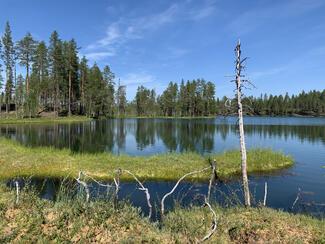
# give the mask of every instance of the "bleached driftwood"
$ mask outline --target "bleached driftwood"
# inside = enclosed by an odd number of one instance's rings
[[[267,194],[268,189],[267,186],[267,182],[265,182],[264,196],[263,205],[264,206],[266,206]]]
[[[104,184],[98,181],[91,176],[87,174],[84,172],[83,171],[83,175],[89,178],[96,183],[101,186],[109,188],[116,187],[111,184]]]
[[[294,207],[298,201],[301,195],[301,190],[299,187],[298,190],[297,196],[294,202],[293,203],[292,207],[290,208],[293,209]]]
[[[19,183],[16,179],[15,181],[16,193],[16,204],[20,203],[19,202],[19,194],[20,188],[19,187]]]
[[[205,200],[205,204],[202,206],[208,206],[211,213],[212,213],[213,217],[211,228],[211,229],[201,240],[201,242],[203,242],[207,240],[214,234],[217,229],[217,216],[215,212],[210,204],[207,200],[206,198]]]
[[[122,169],[117,169],[116,172],[116,176],[114,177],[115,191],[115,198],[116,202],[118,200],[118,196],[120,181],[120,176],[122,171],[120,170]]]
[[[186,178],[188,176],[195,174],[201,173],[209,169],[211,169],[211,166],[210,166],[208,167],[207,167],[203,169],[191,172],[188,173],[182,176],[177,182],[174,186],[171,191],[164,195],[161,201],[161,216],[163,216],[165,211],[164,204],[165,199],[174,192],[182,180]]]
[[[149,210],[149,216],[147,217],[151,218],[152,212],[152,206],[150,200],[150,194],[148,188],[144,187],[144,186],[133,173],[128,170],[122,170],[122,172],[124,172],[132,176],[139,185],[141,187],[139,188],[138,189],[145,192],[147,203]]]
[[[208,191],[207,195],[207,199],[206,199],[209,203],[210,199],[211,191],[213,182],[216,180],[216,160],[213,160],[211,164],[211,170],[212,168],[211,177],[209,183]]]
[[[86,202],[88,202],[90,197],[90,192],[88,186],[86,182],[81,180],[81,178],[83,174],[82,170],[81,172],[80,170],[79,173],[78,178],[76,178],[76,181],[81,185],[84,187],[86,194]]]

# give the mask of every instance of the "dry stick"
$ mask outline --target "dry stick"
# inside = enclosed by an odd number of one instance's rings
[[[83,172],[81,171],[80,170],[78,177],[77,179],[76,177],[76,181],[84,187],[86,192],[86,202],[88,202],[90,197],[90,194],[89,189],[87,183],[81,180],[80,180],[82,176]]]
[[[18,204],[19,200],[19,183],[16,179],[15,183],[16,189],[16,204]]]
[[[171,191],[164,195],[161,202],[161,216],[165,215],[164,214],[165,209],[164,208],[164,202],[167,197],[173,193],[181,181],[185,178],[190,175],[197,174],[205,171],[211,168],[211,166],[208,167],[197,171],[194,171],[186,174],[179,179]]]
[[[264,198],[263,205],[266,206],[267,194],[267,190],[268,190],[267,186],[267,182],[265,182],[265,187],[264,191],[265,189],[264,194]]]
[[[215,212],[207,200],[208,199],[205,199],[205,203],[204,206],[208,206],[210,210],[212,213],[213,217],[212,224],[210,232],[208,232],[208,234],[201,239],[201,242],[203,242],[209,239],[215,232],[217,228],[217,216]]]
[[[299,199],[301,194],[301,190],[299,187],[298,190],[297,196],[294,202],[293,203],[292,207],[291,208],[292,210]]]
[[[110,188],[116,187],[112,185],[114,184],[104,184],[98,181],[91,176],[85,173],[83,173],[84,175],[92,180],[100,186],[106,187],[107,189],[107,195],[110,191]]]
[[[114,181],[116,189],[115,190],[115,201],[119,200],[118,199],[118,195],[120,182],[121,169],[117,169],[119,170],[116,170],[116,177],[114,177]]]
[[[96,183],[101,186],[110,188],[115,187],[113,185],[109,184],[104,184],[98,181],[91,176],[83,172],[84,175],[92,180]]]
[[[152,206],[150,200],[150,196],[148,188],[145,188],[143,185],[134,174],[127,170],[122,170],[133,177],[137,182],[140,186],[139,190],[144,191],[146,195],[147,204],[149,208],[149,214],[148,218],[150,219],[152,214]]]
[[[209,183],[209,185],[207,197],[207,202],[209,202],[211,193],[212,183],[214,182],[216,174],[216,160],[213,160],[213,161],[211,165],[212,170],[211,177]]]

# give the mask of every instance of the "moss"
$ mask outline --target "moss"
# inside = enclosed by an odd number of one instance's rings
[[[153,180],[174,180],[179,178],[186,173],[209,166],[207,158],[195,153],[175,153],[161,154],[150,156],[133,156],[123,155],[119,156],[108,153],[88,154],[74,154],[68,150],[63,150],[46,147],[32,148],[26,147],[8,139],[0,138],[0,179],[7,179],[19,176],[52,177],[76,177],[79,171],[83,171],[99,179],[112,179],[116,169],[121,168],[130,170],[137,175],[140,179]],[[269,149],[253,149],[248,152],[248,169],[249,173],[261,173],[288,167],[293,164],[293,159],[279,152],[275,152]],[[219,177],[225,179],[237,174],[240,172],[240,155],[239,151],[228,151],[221,154],[209,156],[217,160]],[[187,179],[196,180],[204,180],[208,178],[210,173],[206,171],[206,174],[192,175]],[[127,174],[121,177],[125,180],[131,179]]]
[[[96,242],[103,243],[195,243],[199,240],[208,232],[211,225],[211,215],[208,209],[196,207],[186,208],[178,208],[168,213],[161,223],[151,222],[140,214],[139,210],[125,203],[115,205],[109,201],[101,200],[93,201],[87,204],[78,198],[53,202],[38,198],[34,192],[29,190],[22,190],[18,205],[14,204],[15,193],[0,185],[0,243],[32,243],[36,242],[45,243],[77,242],[84,243]],[[224,208],[213,206],[218,218],[217,231],[207,243],[325,243],[325,221],[302,215],[295,215],[267,208],[246,208],[242,207]]]

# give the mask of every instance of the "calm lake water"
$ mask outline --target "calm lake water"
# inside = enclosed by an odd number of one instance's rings
[[[62,124],[0,125],[0,135],[16,140],[27,146],[53,146],[59,148],[68,148],[74,152],[111,152],[115,154],[150,155],[159,153],[193,151],[203,154],[215,153],[230,149],[239,148],[239,143],[236,122],[236,118],[232,117],[225,118],[221,117],[214,119],[121,119],[105,120],[68,124]],[[295,164],[292,168],[267,176],[250,176],[250,186],[256,202],[262,201],[264,192],[264,183],[268,182],[268,206],[295,212],[305,212],[319,216],[325,216],[325,168],[321,168],[325,165],[325,118],[245,117],[245,128],[247,148],[264,147],[282,151],[293,156]],[[229,192],[238,193],[241,201],[240,182],[233,181],[225,183],[219,183],[216,188],[215,198],[220,202],[227,204],[234,201],[229,198]],[[195,195],[206,193],[206,184],[183,183],[175,196],[179,200],[189,203]],[[145,209],[146,204],[142,192],[137,191],[133,183],[123,183],[120,194],[124,197],[128,196],[136,206],[141,206]],[[156,201],[161,198],[161,196],[172,188],[174,182],[145,182]],[[53,196],[58,184],[55,180],[47,180],[42,189],[43,197],[49,198]],[[297,205],[291,208],[300,188],[301,193]],[[99,187],[93,186],[93,192],[105,192]],[[38,180],[34,180],[35,184],[40,184]],[[171,199],[168,205],[173,205]]]

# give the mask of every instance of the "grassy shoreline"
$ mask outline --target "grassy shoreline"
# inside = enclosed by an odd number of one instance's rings
[[[84,116],[71,116],[69,117],[49,117],[29,118],[21,118],[11,117],[7,118],[3,117],[0,117],[0,125],[11,124],[26,124],[45,123],[66,123],[81,122],[93,120],[91,118]]]
[[[112,201],[100,200],[93,201],[88,204],[81,198],[69,199],[65,198],[55,201],[49,201],[39,198],[36,193],[28,189],[23,189],[20,194],[19,204],[15,204],[15,191],[11,190],[0,184],[0,243],[7,243],[88,243],[197,243],[209,231],[211,224],[211,214],[207,208],[194,207],[186,208],[177,207],[168,213],[161,223],[152,222],[141,215],[140,210],[126,203],[121,202],[117,205],[113,205]],[[217,205],[212,205],[217,217],[217,230],[207,243],[325,243],[325,221],[298,214],[296,215],[268,208],[246,208],[239,206],[224,208]]]
[[[209,165],[207,158],[195,153],[174,153],[160,154],[149,156],[135,156],[121,155],[119,156],[108,153],[84,154],[73,153],[67,149],[62,150],[48,147],[31,148],[23,146],[18,143],[8,139],[0,138],[0,179],[7,179],[20,176],[49,177],[76,177],[79,171],[83,171],[92,176],[98,179],[109,180],[113,179],[115,170],[119,168],[130,170],[142,180],[176,180],[186,173],[204,168]],[[266,173],[289,167],[293,165],[293,158],[280,152],[275,152],[269,149],[253,149],[248,151],[248,173]],[[218,175],[222,179],[227,179],[233,176],[240,174],[240,154],[238,150],[233,150],[209,156],[213,159],[216,159]],[[191,176],[186,180],[205,180],[209,178],[210,172]],[[132,179],[127,175],[122,175],[121,179],[128,180]]]

